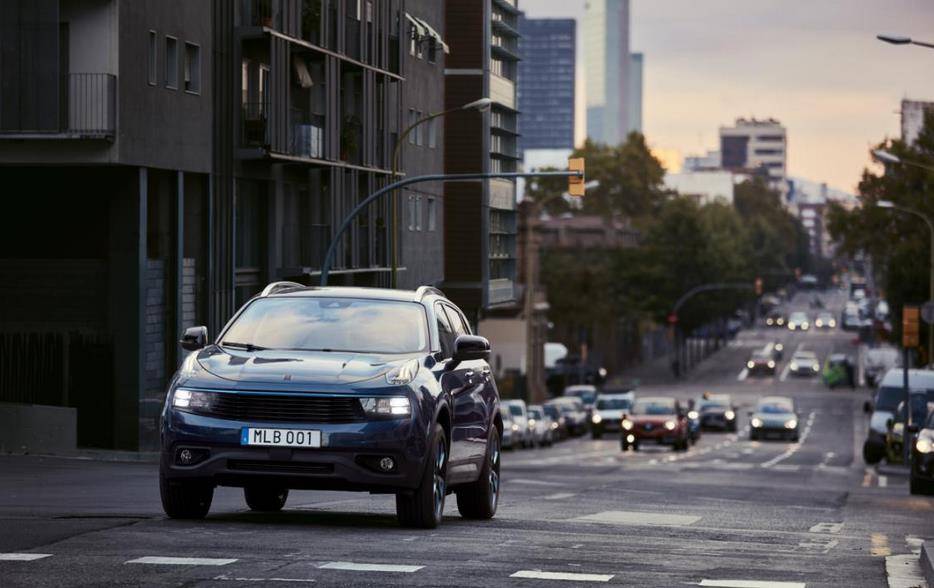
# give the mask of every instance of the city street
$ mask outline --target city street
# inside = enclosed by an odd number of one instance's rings
[[[505,453],[503,460],[503,497],[496,517],[487,523],[462,520],[450,496],[443,525],[433,531],[413,531],[397,526],[393,497],[333,492],[293,492],[283,512],[268,516],[247,511],[239,489],[220,488],[208,519],[196,522],[173,521],[163,515],[158,496],[157,469],[153,464],[21,456],[0,457],[0,564],[0,584],[7,586],[100,584],[213,586],[312,582],[323,585],[556,585],[598,582],[637,586],[879,586],[892,585],[916,573],[920,540],[934,536],[934,498],[910,497],[904,472],[894,468],[867,469],[859,456],[867,419],[861,409],[867,390],[827,389],[816,379],[794,379],[783,370],[795,348],[813,349],[822,360],[831,351],[857,352],[851,335],[838,330],[801,333],[765,329],[744,331],[728,347],[706,360],[682,386],[644,385],[637,393],[670,393],[687,400],[707,391],[732,394],[740,409],[738,434],[707,432],[687,453],[656,446],[621,454],[617,438],[579,438],[548,448]],[[759,396],[789,394],[798,400],[802,424],[800,443],[748,441],[748,411]],[[751,350],[773,340],[783,340],[787,349],[774,377],[749,378],[742,369]]]

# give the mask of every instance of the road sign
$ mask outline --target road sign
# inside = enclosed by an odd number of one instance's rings
[[[927,301],[921,308],[921,317],[927,325],[934,324],[934,301]]]
[[[915,348],[919,346],[919,319],[920,311],[918,307],[910,306],[904,306],[902,314],[902,321],[903,341],[902,343],[904,348]]]
[[[580,176],[568,176],[568,194],[573,197],[583,197],[585,194],[585,162],[584,158],[570,158],[568,161],[568,171],[580,171]]]

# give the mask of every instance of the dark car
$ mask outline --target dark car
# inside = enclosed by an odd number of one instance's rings
[[[668,397],[643,397],[636,400],[628,414],[622,419],[621,448],[624,452],[631,447],[636,451],[643,443],[649,443],[672,446],[675,451],[683,451],[688,449],[690,440],[689,424],[686,414],[678,400]]]
[[[771,309],[767,314],[765,320],[767,326],[774,327],[782,327],[785,325],[786,319],[784,314],[781,310],[777,309]]]
[[[762,398],[758,403],[755,409],[750,415],[750,440],[757,440],[770,438],[787,439],[798,443],[800,425],[796,407],[793,400],[786,397],[772,396]]]
[[[730,396],[726,394],[714,394],[706,393],[696,402],[695,409],[699,414],[700,425],[702,429],[737,432],[737,419],[736,408],[733,404]]]
[[[171,518],[201,518],[208,514],[215,486],[243,487],[247,506],[256,511],[277,511],[284,506],[290,489],[347,490],[394,494],[400,524],[431,529],[440,523],[446,494],[456,492],[459,511],[465,518],[488,519],[495,515],[499,496],[500,442],[502,431],[498,393],[487,362],[491,349],[487,340],[473,335],[463,313],[437,290],[425,287],[410,291],[351,288],[312,288],[282,282],[271,285],[244,305],[211,344],[205,327],[189,328],[182,343],[190,353],[172,379],[162,414],[160,484],[163,508]]]
[[[919,432],[913,446],[910,479],[910,494],[934,494],[934,409],[929,409],[927,420]]]
[[[750,375],[755,375],[760,374],[771,375],[775,375],[776,363],[772,352],[769,348],[765,348],[753,352],[746,364],[746,367]]]

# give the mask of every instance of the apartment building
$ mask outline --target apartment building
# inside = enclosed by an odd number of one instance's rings
[[[762,173],[768,177],[771,186],[784,191],[784,183],[787,173],[787,135],[785,127],[776,119],[750,119],[738,118],[733,127],[720,127],[721,168],[739,173]]]

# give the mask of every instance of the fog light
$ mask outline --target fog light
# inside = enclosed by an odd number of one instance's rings
[[[183,466],[189,466],[197,464],[205,460],[209,455],[208,450],[196,448],[181,448],[176,451],[175,464]]]
[[[379,462],[379,468],[385,472],[389,472],[393,470],[395,466],[394,460],[390,457],[382,457]]]
[[[179,458],[180,462],[184,465],[190,465],[193,459],[193,456],[190,450],[184,449],[179,453]]]

